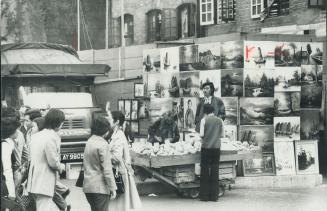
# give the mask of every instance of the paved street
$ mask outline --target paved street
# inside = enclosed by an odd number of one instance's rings
[[[310,188],[290,189],[233,189],[230,191],[226,191],[225,195],[216,202],[203,202],[198,200],[186,199],[180,198],[173,194],[166,194],[153,197],[147,196],[142,196],[141,198],[143,205],[142,211],[179,211],[182,209],[187,209],[188,211],[211,210],[218,210],[216,209],[232,211],[235,210],[239,211],[243,210],[260,211],[310,211],[327,211],[327,202],[326,198],[327,194],[327,184],[325,180],[324,184],[317,187]],[[89,211],[90,208],[82,191],[82,189],[74,186],[75,181],[69,180],[64,180],[63,182],[69,185],[72,191],[70,195],[67,199],[72,205],[72,211]]]

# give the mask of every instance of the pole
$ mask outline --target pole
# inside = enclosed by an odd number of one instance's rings
[[[106,24],[105,31],[106,29],[105,34],[105,49],[108,49],[108,45],[109,45],[108,41],[109,31],[108,32],[109,28],[108,30],[109,20],[109,0],[106,0]]]
[[[124,32],[125,31],[124,28],[124,0],[121,0],[121,47],[119,49],[119,78],[121,78],[122,62],[122,49],[125,45]]]
[[[77,0],[77,27],[78,41],[77,40],[78,44],[78,49],[76,50],[80,51],[80,0]]]

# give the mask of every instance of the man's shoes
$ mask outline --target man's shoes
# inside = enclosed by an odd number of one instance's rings
[[[67,189],[67,191],[65,191],[62,195],[63,198],[65,199],[70,193],[71,192],[70,189]]]

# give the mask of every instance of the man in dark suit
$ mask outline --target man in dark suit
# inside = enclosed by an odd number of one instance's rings
[[[200,102],[198,103],[195,117],[196,131],[199,132],[200,130],[200,124],[201,120],[203,117],[204,116],[203,107],[205,104],[209,104],[213,106],[214,110],[214,115],[221,118],[223,120],[225,120],[225,107],[223,101],[219,98],[215,97],[214,94],[215,88],[213,83],[211,82],[207,82],[202,85],[203,92],[204,94],[204,98],[200,99]]]

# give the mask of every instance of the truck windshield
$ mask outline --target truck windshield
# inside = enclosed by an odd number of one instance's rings
[[[28,94],[24,100],[24,104],[29,106],[33,108],[48,108],[46,107],[55,108],[78,108],[93,107],[93,103],[91,94],[87,93],[73,93],[59,92],[53,93],[48,92],[44,93],[32,93]]]

